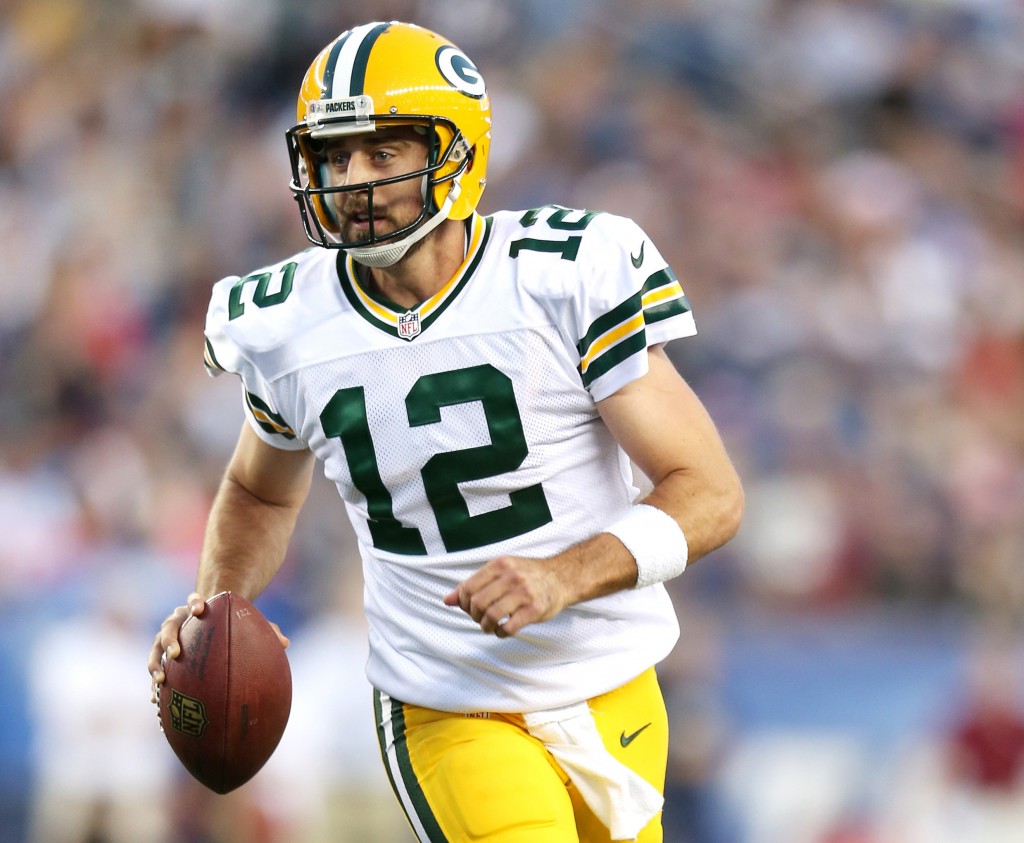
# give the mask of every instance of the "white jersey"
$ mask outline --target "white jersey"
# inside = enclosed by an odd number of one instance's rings
[[[396,700],[448,711],[530,712],[576,702],[616,688],[667,656],[678,638],[678,625],[668,594],[661,584],[586,601],[504,640],[487,634],[462,610],[444,605],[442,597],[489,560],[503,554],[546,558],[602,530],[626,511],[637,495],[628,460],[600,419],[595,403],[647,372],[647,347],[696,332],[681,284],[643,231],[629,219],[550,206],[532,211],[473,216],[467,223],[467,255],[458,272],[436,295],[412,309],[398,307],[360,287],[352,260],[342,251],[313,248],[249,276],[225,278],[215,286],[207,320],[207,366],[242,377],[248,420],[261,439],[278,448],[312,450],[341,494],[359,540],[365,577],[365,607],[370,629],[369,681]]]

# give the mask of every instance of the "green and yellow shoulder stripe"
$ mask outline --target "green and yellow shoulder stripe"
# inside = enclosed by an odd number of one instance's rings
[[[671,268],[666,267],[649,276],[640,290],[594,321],[576,345],[580,357],[579,372],[586,387],[630,356],[645,349],[648,344],[646,333],[648,327],[667,319],[689,313],[690,305],[680,283]]]

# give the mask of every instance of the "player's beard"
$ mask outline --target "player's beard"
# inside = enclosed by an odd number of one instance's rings
[[[342,208],[341,215],[343,222],[342,233],[346,241],[359,244],[369,242],[371,235],[375,238],[375,242],[387,242],[390,234],[408,225],[415,217],[405,220],[398,219],[392,214],[388,205],[377,202],[374,203],[372,226],[367,226],[369,204],[365,196],[355,195],[347,198]],[[415,211],[417,217],[422,209]]]
[[[340,216],[343,221],[342,230],[342,239],[347,242],[360,243],[367,242],[370,238],[371,234],[376,237],[380,237],[380,229],[390,227],[385,207],[383,214],[379,208],[374,208],[374,218],[371,225],[367,225],[369,204],[364,196],[353,196],[349,195],[346,199],[341,209]]]

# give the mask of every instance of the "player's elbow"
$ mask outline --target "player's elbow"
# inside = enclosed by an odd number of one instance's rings
[[[735,470],[730,465],[730,470],[723,472],[720,476],[714,496],[715,513],[712,522],[716,533],[712,542],[716,547],[728,543],[738,532],[742,521],[745,504],[745,496],[741,480]]]
[[[738,474],[733,471],[725,492],[721,520],[724,537],[723,543],[732,539],[737,533],[741,524],[745,507],[745,496],[743,486]]]

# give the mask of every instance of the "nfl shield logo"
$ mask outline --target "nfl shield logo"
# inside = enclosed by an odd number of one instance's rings
[[[176,690],[172,690],[172,697],[168,707],[172,728],[185,734],[195,737],[202,737],[210,721],[206,714],[203,701],[183,694]]]
[[[417,312],[409,311],[398,317],[398,333],[401,338],[408,340],[414,339],[420,332],[420,318]]]

